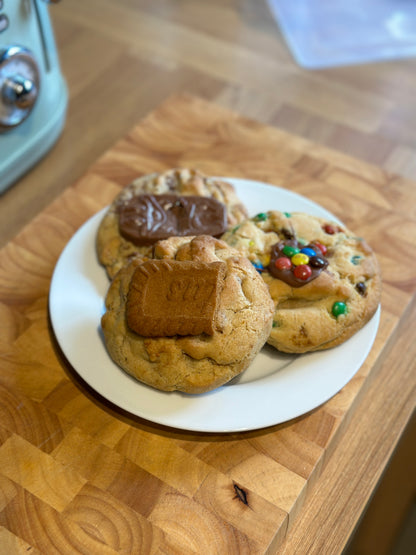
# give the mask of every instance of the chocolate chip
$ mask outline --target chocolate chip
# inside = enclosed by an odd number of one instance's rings
[[[295,236],[292,231],[285,228],[282,228],[281,231],[282,234],[286,239],[291,240],[289,239],[294,239]]]
[[[367,288],[365,283],[363,282],[358,282],[355,287],[358,292],[361,296],[364,296],[366,294],[366,290]]]

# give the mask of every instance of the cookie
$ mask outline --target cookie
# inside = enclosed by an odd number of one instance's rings
[[[248,219],[226,232],[222,237],[224,241],[247,257],[262,276],[268,287],[275,306],[273,325],[268,343],[280,351],[291,353],[301,353],[331,348],[344,342],[359,330],[373,316],[380,302],[381,288],[381,274],[375,254],[365,240],[356,236],[344,226],[325,219],[302,213],[285,213],[277,211],[269,211]]]
[[[112,359],[128,373],[141,382],[160,390],[202,393],[221,386],[245,370],[269,337],[272,326],[274,306],[266,285],[249,260],[223,242],[210,236],[175,237],[155,243],[152,258],[135,257],[119,271],[113,280],[106,296],[106,309],[101,321],[106,347]]]
[[[140,177],[124,188],[114,200],[105,214],[98,229],[96,243],[98,259],[105,268],[109,277],[113,278],[119,269],[134,256],[148,256],[155,242],[174,236],[183,236],[210,235],[220,237],[227,229],[248,217],[246,209],[236,195],[233,185],[227,182],[205,176],[199,171],[187,169],[172,169],[161,174],[156,173]]]

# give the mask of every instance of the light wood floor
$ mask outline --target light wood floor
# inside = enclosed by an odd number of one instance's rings
[[[41,162],[2,196],[0,204],[0,245],[5,244],[45,206],[85,172],[88,166],[138,121],[168,96],[185,91],[205,98],[255,119],[352,155],[411,179],[416,178],[416,59],[310,71],[296,65],[265,0],[66,0],[50,8],[63,71],[69,87],[70,101],[65,130],[57,144]]]

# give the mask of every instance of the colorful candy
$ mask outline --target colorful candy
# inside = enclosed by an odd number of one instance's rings
[[[339,226],[332,224],[326,224],[322,226],[322,228],[327,234],[332,235],[336,233],[342,232],[342,230]]]
[[[338,301],[333,304],[332,309],[332,314],[337,318],[342,315],[345,315],[348,311],[347,306],[344,302]]]
[[[253,262],[252,263],[252,264],[256,270],[260,273],[261,273],[265,270],[263,264],[261,262],[257,261]]]
[[[280,270],[290,270],[292,266],[292,263],[290,259],[286,257],[280,257],[275,260],[275,267]]]
[[[283,254],[291,258],[292,257],[301,251],[300,250],[300,249],[296,247],[289,245],[285,245],[283,249],[282,250]]]
[[[283,281],[292,287],[301,287],[318,276],[322,270],[328,266],[328,262],[324,257],[321,250],[313,244],[301,245],[298,239],[291,238],[286,241],[281,241],[271,246],[270,257],[270,263],[266,266],[272,276]]]
[[[313,248],[309,247],[305,247],[300,250],[301,253],[306,255],[310,258],[315,256],[318,254]]]
[[[268,217],[267,213],[259,213],[253,218],[257,221],[263,221],[267,220]]]
[[[291,259],[292,264],[296,266],[309,264],[308,263],[309,261],[309,256],[301,252],[294,254],[293,257]]]
[[[294,276],[298,279],[304,281],[308,280],[311,276],[312,275],[312,271],[311,267],[305,264],[301,265],[299,265],[294,268]]]
[[[320,250],[323,256],[325,256],[327,253],[327,247],[324,245],[318,242],[314,243],[314,245]]]
[[[310,258],[309,263],[313,268],[324,268],[327,264],[327,262],[323,257],[319,256],[312,256],[314,257]]]
[[[327,234],[332,235],[336,233],[337,232],[337,228],[334,226],[330,224],[325,224],[323,227],[323,229]]]

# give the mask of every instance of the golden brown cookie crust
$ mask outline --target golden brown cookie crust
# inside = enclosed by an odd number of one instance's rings
[[[142,194],[150,194],[154,195],[171,194],[194,196],[211,197],[225,205],[227,210],[227,221],[229,226],[235,225],[248,217],[247,210],[238,198],[232,184],[228,182],[206,176],[197,170],[182,168],[175,168],[162,173],[151,174],[140,177],[124,188],[116,197],[101,221],[97,234],[96,246],[98,258],[101,264],[105,266],[108,275],[111,279],[123,265],[129,261],[131,257],[136,255],[149,256],[153,247],[146,246],[138,246],[123,237],[119,232],[119,225],[118,206],[135,196]]]
[[[154,260],[196,261],[205,263],[222,262],[226,265],[224,281],[218,300],[213,334],[166,337],[143,337],[129,329],[126,319],[126,302],[132,277],[137,267],[145,262],[137,257],[120,270],[111,284],[106,297],[106,311],[102,318],[102,327],[107,348],[112,359],[128,373],[143,383],[164,391],[176,390],[188,393],[200,393],[217,388],[245,370],[262,347],[270,333],[273,318],[274,306],[266,285],[249,261],[223,242],[206,235],[193,238],[173,238],[158,242],[154,250]]]
[[[285,213],[277,211],[269,211],[247,220],[225,233],[222,239],[230,245],[238,250],[260,269],[263,278],[268,287],[275,306],[273,326],[268,342],[278,350],[290,353],[301,353],[325,349],[341,344],[363,327],[375,313],[380,302],[381,290],[381,274],[375,254],[367,243],[361,238],[357,237],[345,227],[321,218],[302,213]],[[289,241],[292,236],[302,243],[320,243],[327,248],[326,258],[329,264],[316,279],[299,287],[294,287],[275,277],[267,270],[273,245],[281,241]],[[346,310],[345,314],[334,315],[334,303],[344,303]]]

